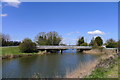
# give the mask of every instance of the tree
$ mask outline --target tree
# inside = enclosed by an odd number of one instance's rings
[[[120,39],[118,42],[118,49],[120,52]]]
[[[36,42],[40,45],[59,45],[62,39],[62,38],[57,32],[53,31],[54,32],[50,32],[48,33],[42,32],[37,35],[35,39],[36,39]]]
[[[46,45],[47,43],[47,38],[45,37],[47,37],[45,32],[40,32],[36,37],[36,42],[40,45]]]
[[[98,46],[102,46],[103,45],[103,41],[101,37],[99,36],[95,38],[95,44]]]
[[[80,37],[77,42],[78,47],[79,46],[84,43],[84,37]]]
[[[8,46],[10,40],[10,36],[8,35],[7,35],[0,33],[0,42],[2,42],[2,44],[0,44],[2,46]]]
[[[108,39],[105,44],[107,48],[116,48],[117,46],[117,42],[111,38],[112,39]]]
[[[18,41],[10,41],[10,37],[11,36],[7,35],[0,33],[0,46],[17,46],[22,42]]]
[[[95,42],[94,37],[91,39],[91,43],[90,41],[89,46],[94,46]]]
[[[34,42],[33,43],[31,39],[27,38],[25,38],[19,46],[20,51],[24,53],[28,53],[37,52],[36,44]]]

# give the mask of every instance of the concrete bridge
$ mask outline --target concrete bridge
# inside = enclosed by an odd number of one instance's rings
[[[44,51],[51,50],[60,50],[61,54],[63,50],[70,49],[77,49],[81,51],[86,50],[91,50],[93,48],[89,46],[37,46],[37,49],[40,50],[46,50]]]

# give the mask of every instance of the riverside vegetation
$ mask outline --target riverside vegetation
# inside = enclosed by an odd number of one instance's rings
[[[118,68],[119,62],[118,62],[120,59],[119,57],[118,59],[118,55],[120,54],[104,54],[102,55],[96,60],[92,62],[87,63],[86,65],[81,68],[80,67],[80,66],[74,71],[71,73],[67,73],[66,76],[68,78],[118,78],[118,77],[120,74],[118,71],[119,71]]]
[[[2,58],[5,59],[12,58],[16,58],[26,56],[38,55],[42,55],[46,52],[42,51],[31,53],[22,53],[19,48],[20,47],[0,47],[0,50],[1,54],[0,55],[2,55]]]
[[[118,54],[115,54],[115,55],[107,58],[100,61],[99,64],[97,64],[95,68],[89,76],[86,76],[86,78],[118,78],[118,77],[120,74],[118,71],[119,71],[118,68],[119,62],[118,62],[120,59],[118,56]]]

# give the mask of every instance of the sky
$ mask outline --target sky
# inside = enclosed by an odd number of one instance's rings
[[[66,44],[74,45],[79,37],[84,36],[86,42],[90,42],[91,38],[97,36],[101,36],[104,41],[104,43],[107,39],[112,38],[115,40],[119,39],[118,38],[118,3],[116,2],[19,2],[19,1],[15,3],[6,2],[8,3],[3,3],[2,8],[2,13],[0,16],[1,18],[2,16],[2,33],[7,34],[9,34],[12,40],[22,41],[25,38],[30,38],[34,41],[35,36],[40,32],[46,32],[55,31],[59,33],[59,35],[61,35],[63,39],[62,42]]]

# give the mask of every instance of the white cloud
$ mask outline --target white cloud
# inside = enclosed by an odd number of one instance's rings
[[[105,33],[99,30],[94,30],[96,31],[90,31],[87,33],[93,35],[97,34],[104,35]]]
[[[75,33],[79,34],[81,32],[75,31],[77,32],[71,32],[66,34],[68,35],[77,34]]]
[[[0,14],[1,17],[5,17],[9,15],[6,14]]]
[[[20,42],[22,40],[14,40],[12,41],[16,41]]]
[[[7,4],[6,5],[15,7],[19,7],[19,6],[21,2],[18,0],[2,0],[2,2],[6,2]]]
[[[64,44],[71,45],[75,45],[77,40],[79,39],[66,38],[63,38],[62,43]]]

